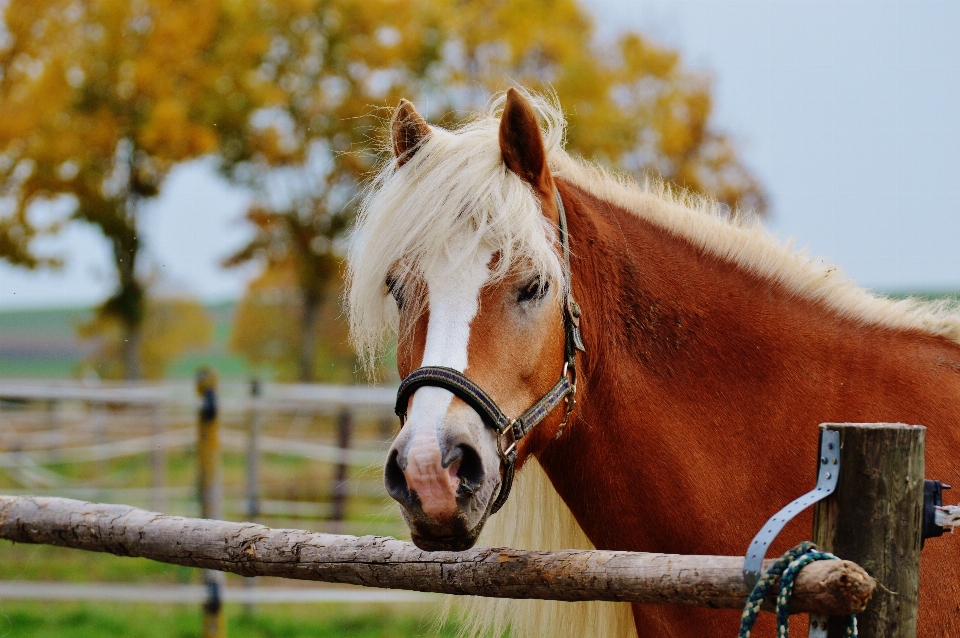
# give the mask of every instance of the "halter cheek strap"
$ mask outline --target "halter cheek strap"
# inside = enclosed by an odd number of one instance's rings
[[[480,415],[485,425],[496,431],[498,450],[504,471],[500,490],[491,507],[491,514],[497,512],[506,501],[512,486],[517,456],[517,444],[537,425],[562,403],[566,402],[566,413],[555,437],[562,435],[576,402],[576,352],[585,350],[579,328],[581,309],[573,299],[571,290],[570,255],[566,216],[562,200],[557,190],[556,197],[559,214],[559,232],[563,254],[563,316],[565,335],[565,360],[559,381],[542,397],[522,414],[515,418],[508,417],[485,391],[462,373],[454,369],[440,366],[424,366],[414,371],[403,380],[398,390],[395,411],[403,423],[406,418],[406,410],[410,397],[420,388],[426,386],[440,387],[449,391],[466,403]]]

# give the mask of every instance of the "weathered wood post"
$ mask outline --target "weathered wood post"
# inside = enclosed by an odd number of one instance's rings
[[[250,382],[250,405],[247,424],[246,479],[247,514],[250,521],[254,522],[258,520],[261,508],[260,501],[260,441],[263,417],[261,404],[262,386],[260,379],[255,377]],[[255,577],[244,578],[244,584],[248,591],[252,590],[255,586]],[[253,602],[249,602],[244,605],[244,612],[251,615],[254,610]]]
[[[352,425],[352,413],[348,407],[344,407],[338,417],[338,439],[339,457],[335,472],[332,493],[332,524],[329,532],[336,534],[341,533],[343,521],[346,509],[347,489],[348,456],[351,443]]]
[[[378,430],[379,438],[385,441],[390,441],[393,437],[396,418],[394,417],[381,416],[378,420]]]
[[[565,550],[545,551],[483,547],[461,551],[426,552],[409,543],[386,537],[332,535],[300,530],[269,528],[261,525],[169,516],[122,505],[93,504],[60,497],[0,496],[0,538],[22,543],[41,543],[133,557],[143,557],[172,564],[218,569],[245,576],[256,575],[461,595],[577,601],[594,600],[743,609],[749,593],[743,578],[743,556],[676,555],[595,550]],[[797,574],[790,610],[797,613],[860,614],[877,584],[862,568],[846,560],[810,563]],[[762,566],[768,569],[775,560],[769,559]]]
[[[158,400],[150,406],[151,416],[151,433],[153,441],[151,452],[151,509],[158,512],[166,512],[166,499],[165,492],[167,463],[166,450],[164,446],[165,415],[163,402]]]
[[[222,519],[222,486],[218,424],[218,410],[216,393],[217,385],[217,376],[212,368],[204,367],[197,370],[196,381],[196,389],[202,400],[198,420],[197,460],[198,476],[198,494],[201,507],[201,519]],[[204,570],[204,583],[207,589],[206,600],[203,606],[202,638],[226,638],[225,625],[222,608],[222,592],[224,581],[224,574],[218,571]]]
[[[836,492],[815,506],[813,541],[821,548],[860,565],[875,578],[879,585],[865,611],[858,615],[859,638],[916,638],[924,476],[925,427],[900,424],[844,424],[826,423],[821,428],[840,432],[840,474]],[[826,635],[831,638],[844,636],[842,619],[831,616]]]
[[[247,514],[251,521],[256,521],[260,514],[260,441],[263,417],[260,402],[262,391],[262,385],[258,377],[250,380],[250,406],[247,425],[246,479]]]
[[[52,458],[55,462],[61,460],[64,443],[64,434],[62,426],[62,421],[60,413],[60,404],[56,399],[52,399],[47,402],[48,427],[51,434],[49,441],[48,447],[52,452]]]
[[[107,412],[105,404],[98,402],[88,402],[88,406],[90,410],[94,415],[93,422],[93,441],[94,445],[104,445],[107,441],[106,431],[107,429]]]

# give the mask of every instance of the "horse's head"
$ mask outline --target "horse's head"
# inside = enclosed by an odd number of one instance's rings
[[[425,366],[452,369],[483,390],[507,417],[517,418],[558,384],[564,369],[566,344],[561,300],[565,284],[558,237],[556,193],[537,113],[522,94],[512,90],[505,96],[500,120],[486,118],[455,132],[429,127],[409,102],[402,102],[391,122],[396,163],[386,168],[363,203],[351,260],[350,308],[354,338],[361,351],[372,357],[389,327],[397,330],[397,367],[402,379]],[[389,451],[385,472],[386,489],[400,505],[416,545],[427,550],[463,550],[474,544],[504,483],[504,448],[510,445],[510,431],[498,436],[494,423],[441,383],[428,383],[401,397],[398,411],[405,412],[404,425]],[[519,445],[520,458],[537,451],[554,438],[566,410],[561,406],[549,414]],[[558,145],[563,130],[547,129],[547,144]]]

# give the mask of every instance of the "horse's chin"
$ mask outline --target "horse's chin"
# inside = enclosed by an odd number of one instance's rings
[[[468,550],[474,546],[479,535],[479,528],[476,533],[469,533],[461,535],[451,536],[434,536],[428,537],[422,536],[416,533],[412,533],[412,540],[415,545],[422,550],[434,552],[439,551],[451,551],[458,552]]]
[[[475,518],[466,515],[462,510],[448,520],[439,523],[426,516],[420,511],[410,512],[401,506],[401,511],[410,531],[413,543],[419,548],[426,551],[462,551],[472,548],[475,544],[489,516],[489,504],[479,517]]]

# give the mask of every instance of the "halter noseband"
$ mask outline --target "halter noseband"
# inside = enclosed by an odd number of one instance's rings
[[[424,366],[414,371],[403,380],[398,390],[395,411],[403,423],[406,418],[406,407],[410,398],[417,389],[426,386],[440,387],[449,391],[466,403],[480,415],[484,423],[497,433],[497,446],[504,472],[500,490],[492,506],[491,514],[497,512],[507,500],[512,486],[517,456],[517,444],[538,424],[563,402],[566,401],[566,413],[555,437],[559,437],[566,425],[576,403],[576,352],[585,351],[579,327],[581,311],[579,306],[573,299],[571,288],[570,255],[566,216],[562,200],[557,189],[556,198],[559,215],[558,224],[563,256],[563,316],[565,336],[565,360],[559,381],[541,398],[516,419],[509,418],[483,389],[459,371],[441,366]]]

